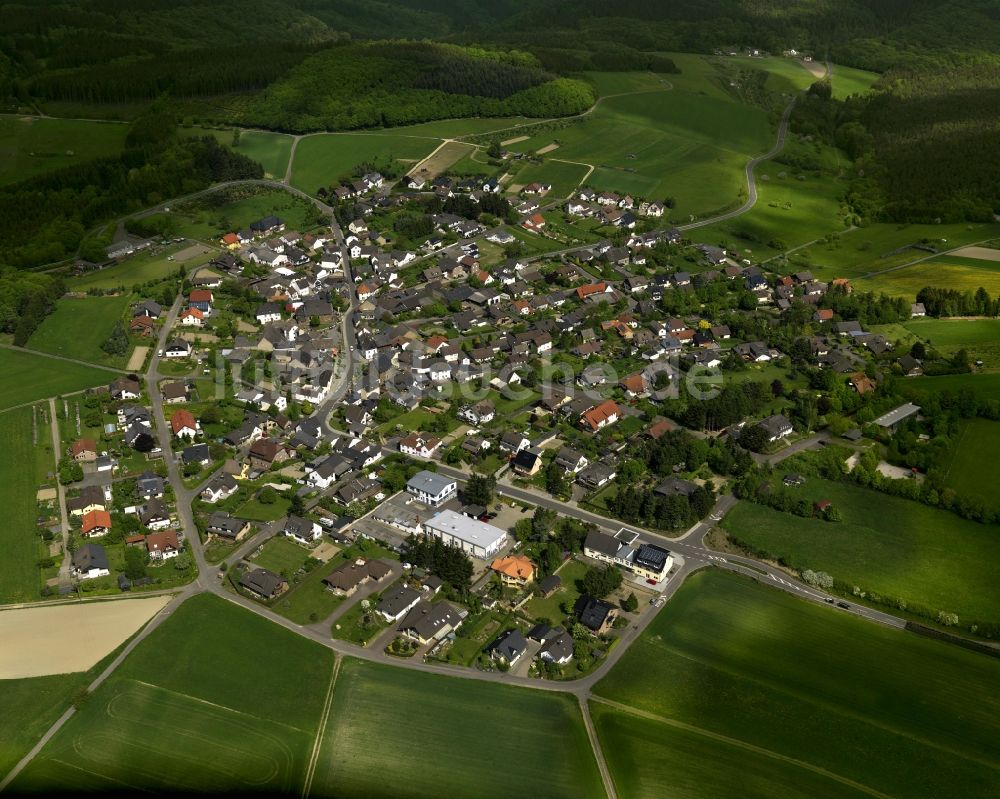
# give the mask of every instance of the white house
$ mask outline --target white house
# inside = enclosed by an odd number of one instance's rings
[[[423,470],[413,476],[408,482],[406,487],[408,492],[421,502],[428,505],[436,507],[457,495],[457,480],[431,471]]]
[[[319,524],[297,516],[289,516],[283,528],[284,535],[302,544],[310,544],[319,540],[322,534],[322,529]]]

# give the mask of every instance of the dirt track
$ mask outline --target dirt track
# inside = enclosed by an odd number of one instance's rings
[[[0,613],[0,679],[13,679],[84,671],[90,668],[121,644],[170,601],[169,595],[111,601],[7,610]]]

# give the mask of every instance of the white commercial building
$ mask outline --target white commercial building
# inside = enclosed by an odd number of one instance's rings
[[[482,559],[492,558],[506,545],[507,535],[505,531],[492,525],[473,519],[451,510],[443,510],[423,523],[425,534],[437,537],[447,544],[458,547],[474,557]]]

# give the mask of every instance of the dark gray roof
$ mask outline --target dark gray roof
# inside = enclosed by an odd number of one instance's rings
[[[109,563],[104,549],[101,545],[95,544],[84,544],[74,553],[72,562],[75,568],[82,570],[88,570],[93,568],[100,569],[110,569]]]
[[[266,569],[260,568],[256,568],[241,575],[240,580],[240,585],[264,597],[271,597],[285,581],[282,577]]]
[[[516,660],[527,648],[528,644],[520,630],[515,628],[500,635],[489,647],[491,654],[498,656],[509,662]]]

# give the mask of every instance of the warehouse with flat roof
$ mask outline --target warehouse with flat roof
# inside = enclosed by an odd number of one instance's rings
[[[482,559],[492,558],[506,545],[507,535],[505,531],[492,525],[473,519],[451,510],[443,510],[424,522],[424,533],[440,538],[444,543],[458,547],[471,556]]]

